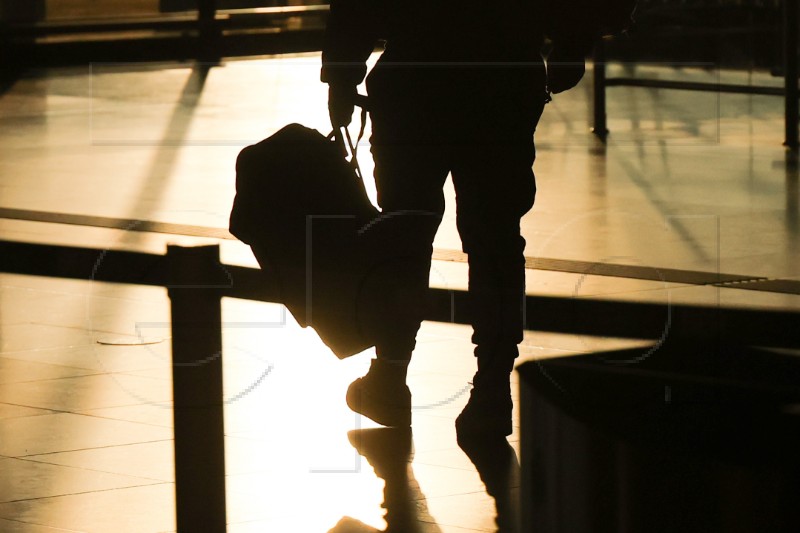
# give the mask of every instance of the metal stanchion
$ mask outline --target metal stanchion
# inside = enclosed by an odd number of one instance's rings
[[[794,149],[798,148],[798,68],[798,5],[797,0],[784,0],[784,42],[785,108],[785,146]]]
[[[167,258],[169,281],[168,292],[171,302],[176,498],[177,532],[218,532],[226,531],[226,514],[222,369],[221,290],[231,285],[220,265],[218,245],[195,247],[168,246]]]
[[[594,84],[593,89],[594,99],[594,122],[593,133],[603,139],[608,135],[606,111],[606,99],[605,44],[601,38],[596,44],[594,48],[593,59],[593,74]]]
[[[219,42],[220,30],[216,20],[217,10],[217,4],[216,0],[198,0],[198,9],[199,42],[198,59],[205,62],[214,62],[219,60]]]

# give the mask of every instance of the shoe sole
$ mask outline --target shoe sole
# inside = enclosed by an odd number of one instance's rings
[[[397,406],[391,405],[381,402],[367,392],[360,385],[363,378],[359,378],[352,383],[348,389],[346,397],[346,403],[351,410],[368,418],[384,426],[391,427],[401,427],[406,428],[411,426],[411,416],[410,407]],[[380,407],[375,408],[376,404]]]
[[[489,410],[468,403],[466,407],[456,419],[455,424],[457,435],[484,435],[488,436],[493,435],[506,437],[512,434],[511,405]]]

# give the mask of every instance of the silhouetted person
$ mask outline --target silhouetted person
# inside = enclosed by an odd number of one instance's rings
[[[584,55],[593,38],[575,27],[547,23],[547,15],[532,1],[438,0],[434,1],[332,0],[322,59],[321,80],[329,84],[329,111],[334,128],[350,124],[357,85],[366,77],[366,61],[379,41],[385,41],[385,51],[367,78],[368,105],[372,121],[371,146],[379,204],[390,226],[392,217],[428,221],[398,225],[408,229],[388,232],[396,245],[411,243],[425,247],[426,253],[398,268],[387,265],[383,277],[393,285],[380,306],[375,358],[367,375],[351,384],[347,397],[350,408],[386,426],[408,426],[411,421],[411,400],[405,377],[422,317],[422,306],[414,306],[427,289],[433,238],[444,210],[443,183],[450,172],[456,193],[458,230],[469,261],[469,290],[477,370],[468,404],[457,420],[458,433],[482,432],[510,435],[512,404],[509,379],[523,334],[524,277],[524,240],[520,233],[520,218],[533,206],[535,194],[533,134],[547,99],[547,90],[559,92],[575,86],[584,73]],[[546,32],[553,42],[550,63],[560,65],[547,75],[541,53]]]

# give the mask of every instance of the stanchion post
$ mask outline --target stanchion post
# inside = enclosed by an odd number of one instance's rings
[[[171,303],[176,501],[177,532],[194,532],[223,533],[226,529],[223,397],[222,374],[221,289],[229,284],[220,263],[218,245],[194,247],[169,246],[167,254],[169,281],[168,292]]]
[[[214,62],[219,59],[220,53],[218,49],[220,32],[216,19],[217,9],[217,0],[198,0],[198,25],[199,41],[198,60],[205,62]]]
[[[792,149],[797,149],[799,144],[798,139],[798,121],[799,117],[798,102],[798,0],[784,0],[784,38],[784,64],[785,86],[785,141],[784,145]]]
[[[606,81],[605,44],[603,39],[599,39],[595,45],[593,55],[593,100],[594,120],[593,133],[599,137],[604,139],[608,135],[606,109]]]

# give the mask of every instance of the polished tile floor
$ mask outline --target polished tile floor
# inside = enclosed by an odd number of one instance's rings
[[[653,270],[678,269],[800,281],[800,192],[797,169],[785,163],[781,98],[630,88],[609,88],[609,140],[603,145],[588,132],[590,84],[588,78],[574,91],[557,97],[548,107],[538,132],[538,204],[522,223],[530,259],[528,290],[531,294],[800,310],[800,295],[703,284],[596,275],[596,265],[614,264]],[[75,224],[77,215],[225,229],[234,191],[234,161],[237,151],[291,121],[326,130],[325,87],[318,82],[318,56],[313,54],[226,62],[209,68],[188,64],[131,65],[103,64],[33,73],[16,81],[0,98],[0,210],[0,239],[162,253],[167,243],[220,243],[224,262],[253,266],[248,248],[233,240],[142,231],[136,221],[114,228]],[[401,475],[391,475],[365,441],[386,438],[346,408],[343,397],[348,383],[367,369],[370,352],[339,362],[309,330],[301,330],[278,305],[223,300],[227,514],[230,532],[291,531],[301,533],[381,531],[397,508],[397,490],[406,501],[407,532],[496,531],[497,507],[473,461],[457,446],[453,421],[465,403],[474,366],[467,326],[425,322],[408,378],[414,395],[413,446],[403,452],[410,463]],[[85,280],[66,280],[0,273],[0,532],[164,532],[175,531],[169,303],[164,289],[96,282],[88,271]],[[522,346],[522,359],[546,358],[638,344],[642,341],[530,332]],[[777,85],[769,76],[687,67],[637,66],[638,76]],[[438,287],[465,288],[467,267],[460,261],[435,260],[430,282]],[[435,244],[440,252],[458,249],[452,190],[448,184],[448,212]],[[584,262],[583,270],[536,269],[539,258]],[[59,221],[20,220],[19,212],[72,215]],[[372,163],[365,148],[360,159],[368,174]],[[510,475],[505,488],[512,494],[519,483]],[[518,421],[509,442],[518,451]],[[388,438],[402,449],[403,438]]]

